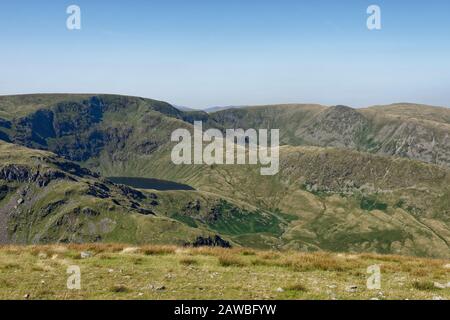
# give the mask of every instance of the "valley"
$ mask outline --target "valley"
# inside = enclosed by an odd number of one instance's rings
[[[0,181],[0,218],[3,222],[2,243],[117,242],[136,244],[190,244],[217,237],[235,247],[249,247],[261,249],[399,254],[425,257],[450,258],[450,111],[444,108],[407,104],[354,109],[345,106],[295,105],[261,106],[222,110],[210,113],[199,111],[180,111],[166,102],[134,97],[107,95],[28,95],[0,97],[1,170],[5,173]],[[173,131],[179,129],[193,130],[193,121],[202,121],[205,128],[280,129],[280,172],[273,176],[262,176],[257,165],[174,165],[171,160],[171,150],[175,144],[170,138]],[[126,177],[136,179],[159,179],[189,186],[194,190],[139,190],[106,180],[102,177]],[[27,166],[26,174],[15,169],[17,165]],[[43,176],[51,179],[41,177],[44,169],[53,172]],[[138,188],[146,187],[141,184],[133,184]]]

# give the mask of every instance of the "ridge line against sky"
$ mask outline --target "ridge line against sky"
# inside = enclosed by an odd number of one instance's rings
[[[307,105],[327,107],[344,106],[356,109],[365,109],[375,107],[382,107],[394,105],[418,105],[436,108],[442,108],[449,109],[450,106],[440,105],[433,105],[425,103],[406,101],[401,101],[382,104],[378,104],[358,106],[354,106],[337,103],[331,104],[325,104],[313,102],[301,102],[303,101],[278,103],[262,104],[232,105],[220,105],[201,107],[189,107],[184,105],[180,105],[169,102],[171,101],[157,99],[150,97],[140,96],[136,96],[128,94],[122,94],[99,92],[57,92],[37,92],[33,93],[3,94],[0,93],[0,97],[39,95],[83,95],[87,96],[104,95],[112,95],[125,96],[146,99],[155,100],[167,103],[180,110],[185,111],[203,111],[212,112],[226,109],[241,108],[266,107],[288,105]]]
[[[2,42],[0,53],[0,94],[99,92],[147,97],[193,108],[202,108],[225,105],[261,105],[300,102],[309,102],[326,105],[342,104],[357,107],[387,104],[400,101],[450,107],[450,1],[441,0],[421,1],[372,1],[360,0],[338,1],[326,0],[310,1],[288,0],[281,1],[257,0],[242,1],[238,0],[220,1],[193,0],[151,1],[138,0],[128,3],[121,1],[81,0],[66,1],[46,0],[31,2],[19,0],[0,4],[0,38]],[[67,6],[77,4],[81,9],[82,30],[66,29]],[[368,5],[377,4],[381,9],[382,29],[370,31],[366,25]]]

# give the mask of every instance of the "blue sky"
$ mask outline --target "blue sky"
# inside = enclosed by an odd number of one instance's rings
[[[344,104],[356,107],[405,101],[450,106],[450,0],[415,1],[317,0],[157,0],[102,1],[98,0],[49,0],[31,1],[0,1],[0,94],[59,92],[113,93],[134,95],[164,100],[174,104],[198,108],[223,105],[241,105],[297,102],[301,103]],[[372,4],[380,5],[382,15],[382,30],[369,31],[366,26],[366,8]],[[73,3],[81,7],[82,30],[70,31],[66,29],[66,8]]]

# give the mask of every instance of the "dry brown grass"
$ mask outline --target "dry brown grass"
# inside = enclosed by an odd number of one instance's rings
[[[0,290],[0,298],[20,298],[29,293],[31,299],[63,298],[80,298],[133,299],[141,297],[151,299],[199,299],[214,296],[229,299],[277,298],[284,299],[331,299],[330,290],[339,299],[373,299],[374,292],[364,290],[367,277],[367,267],[376,264],[381,265],[382,277],[382,291],[386,299],[431,299],[437,296],[449,299],[449,289],[434,288],[434,283],[447,284],[449,269],[445,267],[450,261],[393,256],[325,253],[327,252],[303,253],[292,251],[265,251],[253,249],[194,248],[151,245],[133,247],[119,244],[90,244],[86,245],[22,246],[3,246],[0,250]],[[66,264],[80,265],[83,276],[83,292],[67,292],[65,285],[67,277]],[[360,290],[356,293],[348,292],[344,289],[350,284],[356,284]],[[156,283],[166,286],[171,290],[157,290],[150,287]],[[79,258],[82,251],[91,252],[91,256],[85,259]],[[189,271],[195,267],[196,272]],[[40,284],[43,279],[45,284]]]
[[[410,272],[411,275],[417,277],[425,277],[429,275],[429,272],[427,270],[423,269],[416,269],[418,270],[414,270]]]
[[[70,250],[81,251],[86,251],[94,253],[98,253],[109,252],[113,253],[122,251],[124,248],[129,247],[129,245],[123,244],[109,243],[101,244],[95,243],[91,243],[93,244],[70,244],[66,247]]]
[[[278,252],[270,251],[266,252],[261,252],[257,255],[263,259],[268,260],[273,260],[280,259],[281,256],[280,255]]]
[[[22,248],[25,248],[25,246],[23,247],[19,245],[0,245],[0,250],[6,254],[19,254]]]
[[[197,254],[208,256],[213,256],[218,257],[224,255],[225,255],[231,252],[236,253],[234,252],[239,252],[240,249],[233,249],[214,247],[199,247],[197,248],[193,248],[189,249],[192,253]]]
[[[268,260],[260,259],[259,258],[251,260],[251,264],[255,266],[280,266],[280,264],[276,262]]]
[[[409,260],[407,257],[398,255],[386,255],[371,253],[363,253],[358,256],[362,259],[375,260],[379,261],[392,262],[398,262],[400,263]]]
[[[296,271],[309,271],[313,270],[328,271],[334,271],[341,272],[352,269],[357,268],[360,264],[358,260],[339,259],[329,253],[316,253],[308,254],[298,253],[294,253],[281,260],[280,265],[285,266],[291,268]]]
[[[176,250],[176,247],[172,246],[155,245],[151,246],[152,245],[148,245],[140,247],[139,251],[146,255],[161,255],[174,254]]]
[[[254,256],[258,253],[254,250],[250,249],[242,249],[240,252],[241,255],[246,256]]]
[[[232,267],[230,266],[237,267],[243,267],[247,265],[243,260],[237,257],[230,254],[223,254],[219,256],[218,257],[219,265],[226,267]]]
[[[180,264],[188,266],[195,265],[197,265],[199,263],[198,260],[195,259],[190,257],[183,257],[179,260]]]

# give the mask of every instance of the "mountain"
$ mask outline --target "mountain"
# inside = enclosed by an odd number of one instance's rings
[[[245,108],[247,108],[244,106],[214,106],[216,107],[211,107],[203,109],[203,111],[208,112],[206,113],[211,113],[221,111],[232,109]]]
[[[280,128],[281,143],[297,146],[305,146],[340,147],[384,155],[408,158],[450,167],[450,109],[412,104],[396,104],[388,106],[379,106],[363,109],[354,109],[343,106],[328,107],[316,105],[279,105],[254,107],[221,111],[211,114],[210,119],[211,126],[218,125],[225,127],[258,128]]]
[[[113,183],[72,162],[63,159],[49,152],[31,149],[0,141],[0,243],[102,242],[139,243],[166,243],[182,245],[214,240],[219,245],[227,245],[228,241],[218,236],[217,231],[227,235],[233,235],[237,232],[259,233],[265,228],[278,230],[282,221],[274,215],[227,198],[200,191],[172,191],[166,192],[137,190],[127,186]]]
[[[261,248],[286,248],[310,251],[319,250],[391,253],[448,258],[450,254],[450,172],[449,109],[407,104],[356,109],[342,106],[329,107],[318,105],[278,105],[231,109],[210,113],[200,111],[184,112],[164,102],[142,98],[108,95],[30,95],[0,97],[0,139],[4,141],[0,154],[17,154],[8,163],[20,165],[24,154],[33,159],[39,154],[87,171],[87,177],[74,176],[58,167],[60,171],[77,181],[70,181],[70,188],[86,190],[79,186],[102,184],[112,190],[105,203],[119,201],[114,217],[97,206],[96,197],[89,194],[71,192],[59,195],[55,201],[65,201],[83,211],[85,198],[94,206],[89,208],[114,221],[120,231],[123,225],[133,224],[126,232],[94,234],[89,238],[82,227],[75,224],[68,229],[52,223],[35,223],[52,199],[29,203],[30,216],[22,229],[8,228],[9,240],[16,242],[77,241],[115,241],[137,243],[189,243],[218,236],[231,244]],[[275,128],[280,129],[280,172],[274,176],[261,176],[257,165],[173,165],[170,159],[171,148],[170,135],[177,128],[191,129],[194,120],[202,120],[207,128]],[[142,195],[146,198],[131,200],[120,191],[123,186],[113,184],[100,177],[149,177],[177,181],[194,187],[196,191],[149,192],[127,188]],[[23,188],[36,182],[12,181],[7,182],[6,195],[0,203],[2,207],[9,208],[19,199],[7,200],[20,189],[9,189],[14,182]],[[71,216],[64,202],[60,207],[43,219]],[[47,160],[37,165],[55,169]],[[57,194],[56,190],[48,189],[48,194]],[[26,160],[31,166],[34,160]]]
[[[147,241],[163,242],[168,241],[182,243],[192,241],[202,233],[176,221],[157,215],[158,208],[164,200],[158,193],[144,193],[122,185],[116,185],[73,163],[48,152],[34,150],[0,141],[0,243],[98,242],[107,241],[143,243]],[[163,228],[166,233],[155,232]]]

